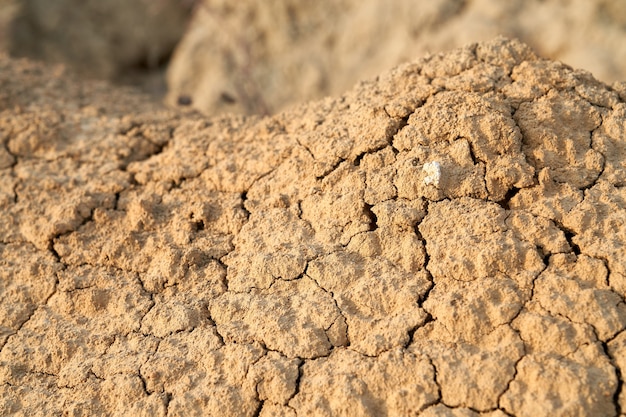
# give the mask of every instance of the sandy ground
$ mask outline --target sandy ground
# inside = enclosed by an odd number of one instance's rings
[[[67,415],[388,416],[616,416],[626,411],[626,304],[626,83],[606,86],[585,72],[538,58],[527,45],[501,38],[409,62],[361,84],[342,96],[306,103],[269,118],[234,116],[212,118],[162,108],[137,93],[99,83],[81,83],[61,69],[0,57],[0,414],[31,416]]]

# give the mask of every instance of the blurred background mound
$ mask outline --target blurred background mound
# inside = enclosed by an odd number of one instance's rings
[[[301,0],[241,0],[236,2],[224,0],[106,0],[0,0],[0,46],[14,55],[65,63],[82,74],[136,85],[174,105],[190,105],[208,114],[227,112],[250,114],[272,114],[293,104],[344,92],[359,80],[376,75],[400,63],[431,52],[437,52],[502,35],[519,38],[544,56],[591,72],[599,79],[608,83],[626,79],[626,0],[388,0],[322,0],[313,2]]]
[[[64,63],[81,75],[91,78],[102,78],[124,83],[135,84],[153,94],[161,94],[165,92],[162,74],[174,48],[184,33],[190,14],[192,2],[183,0],[0,0],[0,46],[16,57],[28,57],[56,63]]]

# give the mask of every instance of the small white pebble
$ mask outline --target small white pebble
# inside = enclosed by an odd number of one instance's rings
[[[424,164],[422,170],[428,175],[423,179],[424,185],[432,185],[439,188],[439,184],[441,176],[441,166],[439,162],[435,161],[429,162]]]

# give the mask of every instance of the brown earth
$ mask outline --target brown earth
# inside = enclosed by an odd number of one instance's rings
[[[232,116],[210,119],[160,108],[134,92],[96,83],[82,84],[61,71],[1,57],[0,67],[0,415],[56,415],[401,416],[623,416],[626,409],[626,304],[626,82],[607,87],[585,72],[539,58],[524,44],[500,38],[406,64],[358,86],[343,96],[305,104],[271,118]]]

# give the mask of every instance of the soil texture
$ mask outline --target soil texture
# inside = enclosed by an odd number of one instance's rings
[[[208,119],[196,113],[162,109],[137,93],[99,83],[80,83],[62,70],[0,57],[0,415],[273,416],[618,416],[626,410],[626,99],[626,82],[606,86],[584,71],[538,57],[525,43],[498,38],[404,64],[376,78],[364,81],[342,96],[304,104],[272,117],[226,116]]]

